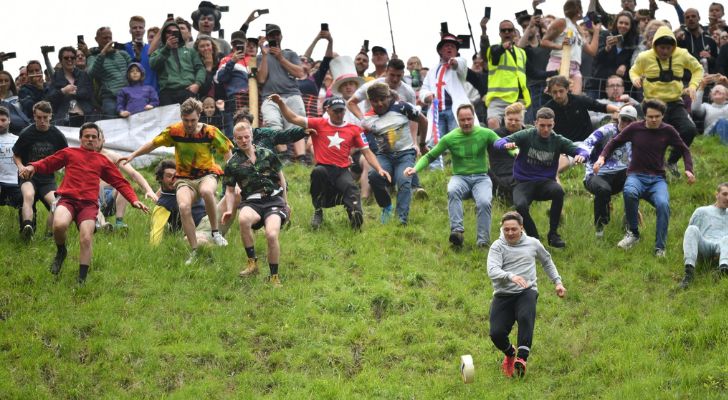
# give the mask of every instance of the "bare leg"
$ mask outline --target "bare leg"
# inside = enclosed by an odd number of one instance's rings
[[[216,210],[217,204],[215,197],[215,192],[217,188],[217,183],[215,179],[207,178],[201,182],[199,189],[200,195],[204,202],[206,211],[210,222],[211,228],[213,231],[218,229],[217,208]]]
[[[52,210],[52,205],[55,200],[56,200],[55,195],[55,191],[51,191],[45,195],[43,199],[44,203],[48,205],[49,210]],[[53,223],[53,212],[49,211],[47,218],[46,225],[47,232],[51,232],[52,231]]]
[[[239,221],[240,233],[242,241],[245,247],[253,247],[255,242],[254,241],[252,226],[259,221],[261,217],[250,207],[244,207],[240,210],[239,217]]]
[[[197,239],[195,233],[195,226],[191,211],[191,205],[195,198],[194,192],[188,186],[181,186],[176,192],[177,202],[183,229],[190,245],[193,250],[197,248]]]
[[[265,232],[268,248],[267,250],[269,263],[278,264],[280,255],[279,236],[281,225],[281,219],[279,215],[274,214],[269,216],[265,221]]]
[[[86,265],[90,265],[91,260],[92,256],[93,236],[95,224],[93,220],[85,220],[80,223],[79,229],[79,237],[80,247],[79,260],[79,264]]]
[[[24,182],[21,186],[21,192],[23,199],[23,203],[21,213],[23,221],[33,220],[33,212],[32,208],[35,200],[35,190],[34,185],[30,182]]]

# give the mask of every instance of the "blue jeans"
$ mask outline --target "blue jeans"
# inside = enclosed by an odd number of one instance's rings
[[[401,223],[407,223],[411,198],[411,187],[412,177],[406,177],[403,172],[405,168],[414,166],[416,155],[416,151],[412,149],[390,153],[379,153],[376,157],[381,167],[391,175],[393,183],[397,185],[397,198],[396,211]],[[383,208],[391,205],[391,198],[386,188],[388,183],[385,178],[380,176],[377,171],[372,168],[369,173],[369,181],[376,200],[378,205]]]
[[[118,113],[116,112],[117,102],[116,98],[105,97],[101,99],[102,101],[102,111],[103,115],[101,119],[112,119],[118,117]]]
[[[438,127],[439,137],[441,138],[452,130],[458,127],[457,122],[453,114],[452,108],[451,107],[439,112]],[[429,168],[432,170],[442,170],[444,167],[442,156],[437,156],[439,157],[429,164]],[[434,138],[430,138],[427,144],[431,148],[435,146]]]
[[[656,236],[655,249],[665,249],[670,215],[669,196],[667,184],[664,177],[641,174],[629,174],[626,180],[623,191],[623,195],[626,215],[629,225],[631,231],[638,235],[638,209],[639,201],[642,197],[655,207],[656,213]]]
[[[492,194],[492,184],[490,179],[487,174],[475,174],[473,175],[453,175],[448,184],[448,209],[451,231],[463,232],[463,209],[462,200],[470,197],[474,198],[476,209],[477,232],[476,243],[479,245],[486,245],[490,243],[491,208]]]

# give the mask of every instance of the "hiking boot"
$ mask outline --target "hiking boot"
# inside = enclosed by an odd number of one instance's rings
[[[618,247],[626,250],[631,248],[636,244],[639,242],[640,238],[632,232],[628,231],[623,238],[617,245]]]
[[[316,209],[312,217],[311,221],[311,225],[312,229],[316,230],[319,229],[323,222],[323,210],[321,209]]]
[[[514,365],[516,360],[515,356],[508,357],[510,356],[505,356],[503,361],[502,364],[502,371],[505,376],[510,378],[513,376],[514,372]]]
[[[283,286],[279,278],[279,275],[277,274],[272,274],[274,275],[270,275],[268,280],[271,285],[275,288],[280,288]]]
[[[387,224],[391,218],[392,214],[392,205],[390,204],[391,205],[382,208],[382,210],[380,218],[380,222],[383,224]]]
[[[213,232],[212,235],[212,240],[214,244],[218,246],[223,247],[228,245],[228,241],[219,233],[221,232]]]
[[[685,275],[681,282],[680,281],[679,288],[682,289],[687,289],[687,288],[693,280],[694,278],[694,273],[695,267],[691,265],[687,264],[685,266]]]
[[[679,171],[677,163],[668,163],[666,166],[666,168],[674,178],[679,178],[680,176],[680,171]]]
[[[424,188],[420,187],[415,187],[413,191],[413,198],[414,198],[418,200],[427,200],[429,196],[427,192]]]
[[[658,248],[654,250],[654,253],[655,257],[660,258],[665,258],[666,256],[666,251],[667,250]]]
[[[527,361],[521,358],[516,358],[514,362],[514,372],[517,377],[522,378],[525,376],[526,372]]]
[[[24,240],[28,241],[33,237],[34,233],[34,229],[31,223],[26,223],[23,227],[21,231],[21,236]]]
[[[455,247],[461,247],[464,241],[464,237],[463,232],[456,231],[452,231],[449,237],[449,240],[451,244]]]
[[[258,271],[257,258],[248,258],[247,262],[247,266],[246,269],[242,270],[239,274],[240,277],[246,277],[254,275],[258,273]],[[277,278],[277,274],[271,276],[276,276],[276,280]]]
[[[184,264],[187,266],[189,266],[196,262],[197,262],[198,256],[198,254],[197,249],[193,249],[190,253],[189,257],[188,258],[185,262]]]
[[[560,236],[559,234],[554,232],[555,233],[549,233],[547,238],[549,246],[556,248],[565,248],[566,244]]]
[[[64,247],[57,250],[56,254],[52,263],[50,267],[50,272],[54,275],[58,275],[62,267],[64,261],[67,255],[67,249]]]

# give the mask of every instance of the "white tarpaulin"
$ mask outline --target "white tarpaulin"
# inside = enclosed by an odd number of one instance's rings
[[[127,118],[120,118],[95,121],[103,131],[105,139],[104,147],[125,155],[129,154],[151,140],[169,125],[180,121],[179,105],[175,104],[156,108],[132,115]],[[136,158],[133,163],[136,166],[148,166],[153,160],[163,157],[168,157],[174,153],[173,149],[168,147],[159,147],[148,156]],[[65,136],[70,146],[79,146],[79,128],[63,126],[57,126]]]

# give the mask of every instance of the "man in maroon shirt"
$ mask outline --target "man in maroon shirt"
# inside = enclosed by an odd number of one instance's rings
[[[78,280],[80,284],[84,283],[87,275],[92,255],[92,242],[98,208],[98,183],[100,178],[110,184],[136,208],[148,213],[148,208],[137,197],[131,186],[123,177],[116,166],[98,151],[100,147],[100,129],[95,123],[86,123],[80,129],[80,147],[63,149],[50,156],[23,167],[18,173],[24,179],[30,179],[35,173],[50,174],[64,167],[66,168],[64,178],[56,194],[60,196],[54,204],[53,233],[58,251],[50,268],[51,273],[58,275],[67,254],[66,239],[67,229],[74,220],[79,230],[80,249],[79,258],[80,266]]]
[[[618,244],[619,248],[629,249],[639,241],[640,237],[638,229],[638,207],[640,198],[644,198],[655,207],[657,216],[656,227],[656,240],[654,254],[658,257],[665,257],[665,249],[670,213],[669,194],[665,177],[665,153],[668,146],[672,146],[678,151],[682,151],[688,183],[692,185],[695,181],[690,150],[680,137],[679,133],[670,125],[662,122],[667,106],[661,100],[647,99],[641,104],[645,114],[645,121],[635,122],[624,129],[621,133],[610,140],[593,166],[595,175],[614,150],[629,141],[632,146],[632,156],[627,171],[627,177],[623,191],[625,211],[629,225],[629,229],[625,236]]]

